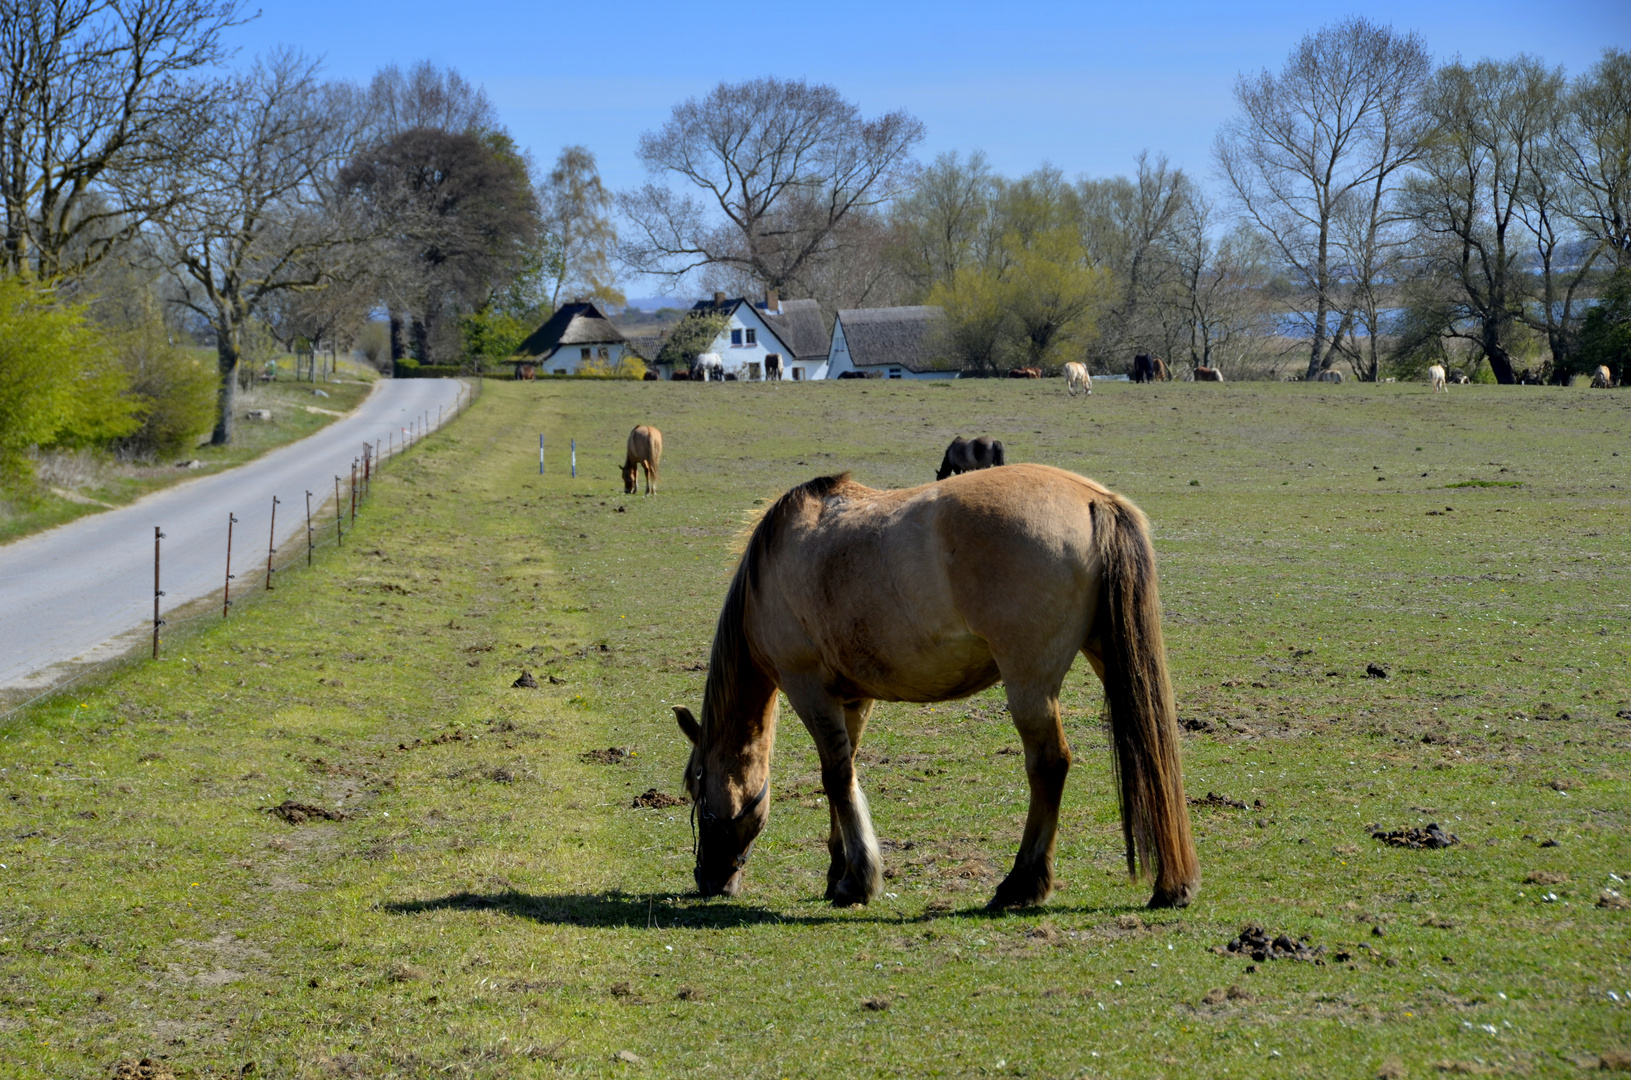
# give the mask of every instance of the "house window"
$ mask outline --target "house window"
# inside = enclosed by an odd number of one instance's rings
[[[794,381],[802,381],[804,376],[804,369],[800,367],[794,367],[792,370],[792,377]]]
[[[743,331],[740,329],[732,329],[730,333],[730,342],[733,347],[740,347],[743,343]]]
[[[747,345],[751,346],[756,344],[756,328],[747,328],[745,331]]]
[[[580,350],[580,358],[581,362],[586,362],[590,361],[592,355],[592,351],[590,347],[582,347]]]
[[[898,379],[903,377],[901,368],[891,368],[889,370],[888,377],[892,379]]]

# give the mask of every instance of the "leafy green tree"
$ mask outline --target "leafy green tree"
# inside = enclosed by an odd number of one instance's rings
[[[1608,366],[1616,385],[1623,386],[1631,371],[1631,268],[1623,268],[1616,271],[1607,281],[1596,305],[1587,312],[1580,336],[1579,373],[1590,373],[1599,365]]]
[[[461,317],[460,327],[463,338],[466,363],[477,368],[501,362],[510,357],[532,328],[531,324],[516,314],[494,304]]]
[[[1057,227],[1035,234],[1027,244],[1010,238],[1011,262],[1001,293],[1004,307],[1010,319],[1012,339],[1025,366],[1050,369],[1082,354],[1095,332],[1098,313],[1111,298],[1110,273],[1086,264],[1079,241],[1068,227]]]
[[[127,379],[122,368],[102,347],[97,333],[87,324],[84,306],[60,303],[51,289],[14,277],[0,280],[0,483],[22,487],[33,477],[25,452],[32,446],[87,446],[132,433],[139,425],[140,402],[126,395]]]
[[[564,147],[538,196],[550,259],[549,278],[549,300],[552,308],[559,306],[563,292],[619,307],[627,300],[615,286],[610,262],[618,239],[609,214],[613,200],[601,182],[594,155],[585,146]]]
[[[111,336],[108,343],[126,374],[130,395],[140,404],[141,426],[118,441],[122,450],[144,457],[161,457],[186,451],[214,428],[218,379],[215,369],[172,341],[156,309],[151,310],[143,322]]]
[[[947,316],[943,342],[937,343],[939,348],[965,370],[993,372],[997,370],[1008,316],[1004,284],[997,270],[977,267],[955,271],[950,278],[937,282],[928,294],[927,303],[943,308]]]
[[[705,351],[729,325],[729,316],[721,312],[693,312],[686,314],[668,335],[658,353],[657,362],[673,364],[676,370],[690,370],[698,354]]]

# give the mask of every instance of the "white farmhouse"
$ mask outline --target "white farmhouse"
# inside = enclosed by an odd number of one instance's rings
[[[729,298],[723,293],[715,293],[713,299],[696,302],[693,311],[728,313],[730,323],[704,352],[719,355],[725,373],[745,381],[763,380],[769,367],[768,358],[773,355],[779,359],[783,380],[804,381],[825,378],[829,343],[824,319],[816,300],[781,300],[776,290],[768,290],[763,301],[743,297]]]
[[[944,309],[934,306],[907,306],[903,307],[840,310],[833,331],[827,367],[827,378],[841,378],[850,372],[893,379],[950,379],[958,377],[959,369],[946,358],[938,346],[946,323]]]
[[[592,362],[614,368],[627,356],[638,355],[624,336],[593,302],[574,301],[564,305],[518,346],[511,362],[517,365],[518,376],[523,367],[530,366],[539,374],[574,375],[584,365]]]

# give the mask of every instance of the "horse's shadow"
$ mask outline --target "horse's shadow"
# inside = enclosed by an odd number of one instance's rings
[[[766,923],[809,926],[861,922],[911,925],[951,918],[999,920],[1016,915],[1061,914],[1109,916],[1144,910],[1136,905],[1075,906],[1046,907],[1017,912],[990,910],[982,905],[963,908],[932,909],[915,913],[878,910],[799,913],[732,901],[705,902],[692,896],[687,903],[671,894],[611,891],[606,893],[536,895],[514,890],[482,893],[461,892],[431,899],[392,901],[380,905],[387,912],[409,915],[437,911],[493,911],[543,924],[592,928],[677,929],[726,929]]]

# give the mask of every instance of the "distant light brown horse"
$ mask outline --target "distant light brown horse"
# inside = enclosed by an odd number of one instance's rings
[[[644,466],[646,485],[645,494],[649,496],[655,491],[658,475],[658,470],[663,448],[662,433],[656,428],[645,424],[634,427],[629,435],[625,462],[621,469],[626,494],[634,494],[637,490],[637,472],[640,466]]]
[[[1005,453],[1003,443],[988,436],[981,436],[969,441],[957,435],[946,450],[940,467],[936,473],[936,480],[945,480],[948,476],[1005,465]]]
[[[1591,384],[1592,388],[1608,389],[1613,387],[1613,378],[1612,373],[1606,365],[1599,365],[1593,374]]]
[[[1009,378],[1022,379],[1040,379],[1042,376],[1041,369],[1034,367],[1022,367],[1011,369],[1008,374]]]
[[[1182,781],[1178,733],[1162,638],[1155,562],[1147,520],[1136,507],[1093,481],[1049,466],[1020,464],[905,490],[871,490],[842,475],[817,478],[785,493],[755,527],[725,598],[712,645],[699,722],[686,707],[673,709],[693,748],[683,777],[697,820],[694,877],[701,894],[737,895],[751,847],[768,822],[770,773],[780,689],[815,740],[830,808],[828,898],[838,905],[868,902],[882,886],[879,848],[855,768],[855,754],[875,700],[936,702],[963,698],[1001,681],[1023,746],[1031,802],[1014,865],[990,901],[994,909],[1039,904],[1052,892],[1058,809],[1072,755],[1061,722],[1058,693],[1077,653],[1083,653],[1105,686],[1129,873],[1154,874],[1153,907],[1186,905],[1198,888],[1199,872]]]

